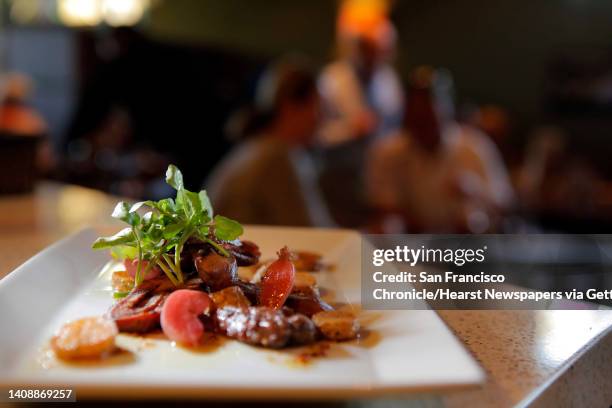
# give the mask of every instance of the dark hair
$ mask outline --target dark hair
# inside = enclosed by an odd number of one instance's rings
[[[305,103],[316,93],[316,79],[314,73],[302,59],[287,57],[274,63],[267,69],[259,80],[253,104],[238,111],[230,120],[228,127],[228,133],[231,138],[244,138],[257,133],[269,126],[278,115],[280,108],[284,102]]]

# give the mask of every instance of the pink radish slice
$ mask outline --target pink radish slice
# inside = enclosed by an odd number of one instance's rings
[[[212,302],[206,293],[194,290],[182,289],[172,292],[165,301],[161,313],[161,326],[164,333],[169,339],[187,346],[197,346],[200,342],[204,333],[204,327],[198,316],[209,311]]]
[[[126,270],[130,276],[134,278],[137,272],[138,260],[124,259],[124,265]],[[156,265],[150,268],[143,280],[147,280],[155,278],[161,275],[161,271]],[[142,261],[141,269],[141,273],[145,273],[144,272],[148,265],[148,261]]]

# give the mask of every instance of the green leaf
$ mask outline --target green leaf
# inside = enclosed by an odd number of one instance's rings
[[[154,203],[154,208],[158,209],[161,212],[165,214],[169,215],[175,212],[176,212],[176,205],[173,199],[171,198],[167,198],[161,200],[156,203]]]
[[[112,213],[112,217],[123,221],[132,226],[136,226],[140,221],[140,216],[135,212],[130,212],[131,206],[126,202],[122,202],[124,201],[118,203]]]
[[[114,292],[113,294],[113,298],[118,299],[125,298],[131,292]]]
[[[236,221],[218,215],[213,218],[213,208],[205,190],[196,193],[185,189],[183,175],[175,165],[169,165],[166,174],[166,182],[176,189],[176,197],[155,201],[141,201],[131,205],[125,202],[118,203],[113,212],[112,216],[129,224],[132,228],[126,228],[113,236],[98,238],[93,245],[94,249],[111,248],[111,255],[117,259],[131,259],[146,260],[159,265],[173,283],[179,284],[184,280],[181,268],[181,251],[188,240],[194,236],[211,245],[222,255],[229,256],[228,251],[224,249],[219,241],[231,241],[237,239],[243,232],[242,226]],[[137,273],[137,281],[141,280],[143,271]]]
[[[213,212],[213,208],[210,200],[207,194],[206,190],[202,190],[199,192],[199,196],[201,204],[201,208],[206,211],[209,218],[210,219],[212,219],[214,215]]]
[[[199,235],[203,237],[207,237],[209,233],[210,229],[211,228],[207,225],[202,225],[198,230]]]
[[[166,172],[166,183],[168,184],[178,191],[184,189],[183,176],[180,170],[176,166],[171,164],[168,168]]]
[[[113,258],[120,261],[127,259],[136,259],[138,256],[138,250],[135,246],[122,245],[118,245],[112,247],[110,251]]]
[[[133,232],[131,228],[125,228],[114,235],[109,237],[100,237],[93,243],[92,248],[95,249],[104,249],[112,247],[118,245],[130,244],[135,242],[135,237]]]
[[[237,239],[243,232],[243,227],[238,222],[231,219],[223,216],[218,215],[214,217],[215,227],[214,231],[217,238],[221,240],[227,241],[231,241]]]
[[[130,207],[129,212],[132,213],[137,211],[144,206],[146,206],[154,208],[156,203],[152,201],[143,201],[135,203]]]
[[[183,223],[178,223],[176,224],[171,224],[165,227],[165,228],[163,232],[163,237],[168,240],[174,237],[180,232],[185,228],[183,227],[185,227]]]
[[[185,197],[187,198],[188,203],[188,207],[190,211],[192,217],[201,213],[202,211],[202,205],[199,194],[186,190],[184,190]]]
[[[193,218],[202,212],[202,205],[198,194],[185,189],[181,189],[177,194],[177,211],[182,209],[185,215],[189,219]]]
[[[143,226],[147,227],[149,226],[156,221],[156,214],[151,211],[148,211],[142,216],[141,221]]]

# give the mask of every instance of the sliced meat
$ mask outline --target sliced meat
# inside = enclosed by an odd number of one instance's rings
[[[317,333],[316,327],[312,320],[302,314],[296,314],[286,317],[291,329],[290,343],[297,345],[304,345],[313,343],[316,339]]]
[[[315,314],[320,312],[334,310],[331,306],[321,299],[317,288],[311,287],[300,287],[295,289],[288,298],[285,305],[292,309],[296,312],[310,317]]]
[[[133,292],[126,297],[122,299],[111,308],[110,312],[110,316],[115,322],[120,332],[130,332],[143,333],[148,332],[159,327],[161,308],[167,294],[154,294],[144,291]]]
[[[238,263],[238,266],[249,266],[257,264],[261,255],[259,248],[254,242],[246,240],[234,240],[236,241],[222,243],[222,245],[229,253],[235,257]]]
[[[212,250],[207,252],[201,250],[194,258],[195,266],[199,276],[205,284],[209,287],[211,291],[218,291],[234,285],[238,281],[237,268],[237,261],[233,256],[227,257],[223,256]]]
[[[248,241],[235,240],[230,242],[216,242],[230,253],[237,261],[238,266],[251,266],[257,264],[261,255],[259,248],[255,243]],[[209,243],[191,237],[184,246],[182,254],[182,258],[190,261],[196,256],[198,252],[203,251],[206,253],[214,249]]]
[[[333,307],[321,299],[317,288],[313,287],[302,287],[294,289],[285,302],[285,306],[295,313],[302,314],[310,318],[313,315],[322,311],[328,311],[333,310]],[[245,295],[253,305],[259,305],[259,301],[260,289],[259,285],[242,281],[238,281],[237,284]]]
[[[246,282],[239,280],[236,284],[242,291],[244,295],[245,295],[252,305],[258,305],[259,293],[260,290],[258,285],[253,283]]]
[[[113,319],[121,332],[145,333],[151,331],[160,327],[160,315],[164,301],[171,292],[177,289],[166,277],[162,277],[145,281],[140,285],[132,290],[126,297],[122,299],[112,306],[109,312],[109,317]],[[182,288],[201,290],[202,282],[198,277],[187,281]]]
[[[232,306],[238,308],[248,308],[251,304],[240,288],[241,287],[236,286],[232,286],[216,292],[215,292],[210,295],[214,303],[217,308],[222,308],[228,306]]]
[[[216,315],[218,326],[220,331],[227,336],[252,345],[273,348],[282,348],[288,343],[291,337],[291,327],[282,311],[264,307],[250,307],[247,309],[232,307],[228,306],[217,310]]]

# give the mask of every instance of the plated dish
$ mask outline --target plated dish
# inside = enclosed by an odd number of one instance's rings
[[[210,336],[224,336],[253,346],[278,349],[286,347],[310,345],[320,340],[343,341],[356,339],[360,332],[360,325],[353,311],[335,308],[323,300],[314,274],[323,268],[320,255],[310,252],[291,250],[285,245],[277,251],[276,259],[260,263],[261,251],[255,242],[239,239],[245,230],[237,221],[215,214],[205,191],[191,192],[185,188],[181,171],[171,164],[166,172],[166,182],[176,190],[176,197],[135,203],[119,202],[111,216],[126,223],[126,227],[113,235],[96,239],[92,246],[93,250],[110,250],[114,264],[111,278],[113,297],[117,300],[107,312],[65,323],[51,339],[50,344],[56,357],[63,360],[104,359],[117,351],[116,338],[120,332],[143,335],[160,332],[169,340],[182,347],[199,347],[212,340]],[[253,274],[239,269],[249,267],[257,269]]]
[[[294,261],[295,285],[315,279],[321,301],[355,316],[359,326],[357,338],[343,341],[328,340],[318,331],[314,343],[298,346],[290,340],[280,348],[272,348],[231,338],[204,325],[204,333],[196,347],[170,340],[160,327],[146,333],[119,332],[114,339],[114,347],[96,358],[59,359],[52,347],[52,340],[66,323],[90,317],[109,318],[109,312],[127,298],[126,292],[113,282],[113,274],[118,271],[127,271],[124,262],[110,257],[107,249],[91,250],[92,243],[101,236],[114,235],[118,227],[86,229],[55,244],[34,257],[0,281],[0,326],[11,329],[0,332],[0,385],[32,385],[69,386],[77,391],[78,398],[120,396],[151,398],[158,396],[175,397],[264,398],[328,398],[364,396],[392,392],[421,392],[425,390],[445,390],[477,384],[485,378],[481,369],[435,313],[430,310],[376,311],[360,310],[362,245],[367,245],[358,233],[349,230],[247,226],[239,239],[256,243],[261,253],[257,265],[237,267],[240,279],[253,285],[278,257],[279,250],[285,247],[317,255],[309,258],[303,254]],[[298,262],[307,259],[317,272],[302,272],[309,267]],[[213,291],[201,290],[212,298]]]

